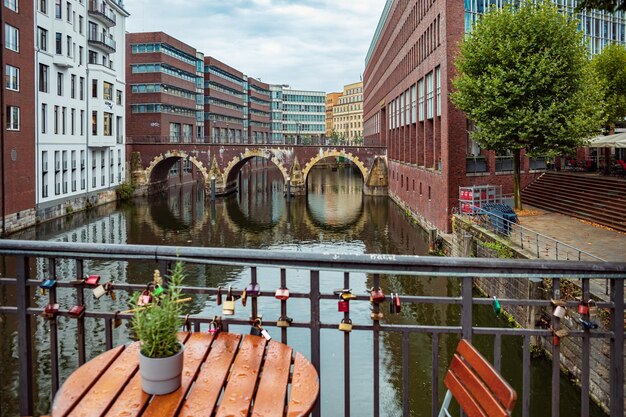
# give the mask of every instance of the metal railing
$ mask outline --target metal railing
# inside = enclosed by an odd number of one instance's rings
[[[75,279],[86,276],[88,263],[105,261],[110,269],[140,264],[150,270],[156,267],[165,273],[171,263],[181,259],[189,268],[211,268],[223,273],[224,266],[239,267],[252,283],[267,284],[270,274],[275,274],[281,288],[307,281],[307,291],[293,291],[288,300],[276,301],[272,290],[250,300],[251,318],[259,317],[262,306],[280,302],[280,315],[287,316],[289,307],[303,299],[309,301],[307,318],[291,322],[289,327],[272,330],[286,344],[290,334],[299,339],[303,328],[310,333],[310,359],[320,374],[322,385],[321,396],[325,394],[321,334],[323,330],[336,329],[341,318],[356,320],[351,333],[343,333],[343,415],[351,416],[351,396],[359,393],[352,391],[350,341],[361,332],[372,335],[372,410],[375,417],[381,414],[381,345],[390,334],[401,337],[400,369],[401,415],[410,416],[409,393],[411,388],[432,387],[431,402],[428,414],[436,417],[441,399],[441,376],[450,358],[440,367],[440,340],[450,334],[471,340],[473,335],[487,335],[493,338],[494,367],[500,371],[503,356],[502,339],[515,336],[523,339],[522,361],[512,360],[523,374],[518,405],[524,417],[529,417],[531,398],[531,338],[543,337],[552,340],[561,323],[557,317],[552,318],[551,328],[475,327],[474,310],[490,306],[494,300],[488,297],[474,297],[472,291],[475,278],[506,282],[536,279],[550,281],[547,298],[499,299],[503,307],[551,308],[550,298],[560,299],[561,284],[568,279],[582,279],[582,297],[589,298],[589,278],[603,278],[611,281],[611,299],[607,302],[597,302],[599,308],[609,312],[608,328],[591,331],[588,327],[572,330],[567,337],[581,343],[580,381],[581,385],[580,407],[582,416],[589,415],[590,369],[591,340],[603,339],[609,346],[609,392],[611,417],[624,417],[624,281],[626,277],[626,263],[608,263],[479,259],[386,255],[332,254],[240,249],[70,243],[59,242],[0,240],[0,251],[5,263],[14,264],[14,274],[8,273],[0,279],[2,286],[14,286],[15,305],[0,305],[0,313],[16,316],[19,365],[19,391],[19,411],[21,415],[33,415],[33,363],[43,365],[40,357],[35,355],[35,348],[49,349],[50,363],[43,367],[49,370],[51,398],[58,389],[60,382],[59,333],[63,331],[63,344],[71,343],[66,325],[76,332],[77,360],[79,366],[87,361],[86,338],[98,340],[86,323],[95,321],[104,332],[104,342],[108,350],[114,346],[113,331],[116,321],[129,319],[132,315],[115,312],[115,308],[95,308],[96,304],[87,302],[86,285]],[[374,288],[390,286],[395,275],[407,275],[410,280],[429,279],[433,283],[452,278],[459,286],[459,296],[444,290],[443,295],[399,294],[406,309],[422,306],[458,308],[460,313],[453,325],[420,324],[413,318],[409,323],[389,324],[367,318],[361,323],[357,319],[358,312],[380,313],[383,305],[370,302],[369,295],[355,292],[354,307],[333,321],[322,320],[322,306],[339,298],[333,288],[350,288],[364,278]],[[432,352],[430,382],[416,379],[409,369],[409,337],[422,334],[430,337]],[[43,334],[50,346],[33,346],[34,319],[42,314],[46,305],[65,301],[93,307],[77,318],[72,318],[64,304],[54,316],[47,319],[49,326]],[[552,416],[559,416],[560,392],[560,361],[555,359],[552,363]],[[145,285],[116,282],[112,287],[121,294],[116,300],[125,309],[129,293],[144,289]],[[219,288],[186,286],[183,293],[213,299]],[[56,279],[55,284],[33,305],[33,294],[44,278]],[[197,314],[189,319],[196,332],[213,318]],[[236,318],[225,320],[226,326],[249,325],[248,319]],[[551,345],[552,358],[559,358],[561,354],[559,343]],[[265,328],[278,325],[276,321],[263,320]],[[568,300],[567,306],[575,309],[579,302]],[[319,417],[321,399],[312,414]],[[262,268],[264,279],[259,279],[258,268]],[[333,415],[341,415],[341,410],[334,409]],[[342,374],[336,366],[331,372]],[[37,276],[31,276],[31,270],[37,270]]]

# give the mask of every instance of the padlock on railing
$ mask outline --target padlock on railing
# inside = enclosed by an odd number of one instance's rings
[[[592,321],[588,320],[582,320],[581,318],[580,322],[583,327],[584,330],[586,331],[596,329],[600,328],[598,327],[600,326],[596,323]]]
[[[116,294],[113,289],[113,283],[112,281],[105,284],[104,285],[107,295],[110,296],[111,300],[114,301],[116,300]]]
[[[592,299],[588,300],[589,311],[589,315],[592,316],[597,316],[598,312],[598,307],[596,301]]]
[[[500,317],[501,311],[501,305],[499,301],[496,296],[493,296],[493,302],[492,304],[494,312],[496,316],[496,317]]]
[[[275,298],[280,300],[283,301],[288,299],[290,295],[289,290],[288,288],[279,288],[276,290],[275,297]]]
[[[48,319],[54,319],[59,310],[59,304],[55,303],[51,303],[51,304],[46,305],[41,315],[45,318]]]
[[[272,339],[271,336],[267,330],[262,327],[262,325],[261,321],[258,317],[257,319],[253,320],[252,326],[250,332],[251,335],[258,336],[262,336],[268,341]]]
[[[99,275],[91,274],[93,275],[89,275],[85,280],[85,284],[87,285],[94,286],[98,285],[100,278],[100,276]]]
[[[389,313],[391,314],[395,314],[396,313],[395,300],[395,295],[394,293],[390,293],[389,309]]]
[[[252,297],[256,297],[260,296],[261,292],[260,289],[260,284],[258,283],[249,283],[246,289],[247,296]]]
[[[120,311],[116,311],[114,314],[113,319],[113,326],[114,328],[118,328],[122,324],[122,320],[123,319],[119,318]]]
[[[149,290],[145,289],[139,296],[137,300],[137,305],[141,307],[144,307],[148,305],[152,302],[152,296]]]
[[[41,295],[45,295],[47,290],[49,290],[56,286],[56,280],[52,279],[47,279],[42,281],[39,285],[39,287],[41,291]]]
[[[85,306],[81,305],[76,305],[72,307],[71,307],[69,311],[68,312],[69,316],[73,318],[79,318],[83,316],[85,312]]]
[[[348,319],[344,318],[341,322],[338,327],[339,330],[345,332],[351,332],[352,330],[352,323],[351,319]]]
[[[106,289],[104,285],[100,285],[92,289],[93,296],[97,299],[99,299],[107,293]]]
[[[154,285],[153,295],[156,297],[159,297],[164,291],[164,289],[160,284],[156,283]]]
[[[286,316],[281,316],[277,321],[277,327],[286,328],[286,327],[290,327],[291,321],[292,323],[293,319]]]
[[[370,316],[372,320],[377,321],[381,320],[384,316],[382,312],[372,312]]]
[[[217,293],[216,298],[217,304],[218,306],[222,304],[222,299],[221,286],[218,286],[217,289]]]
[[[247,290],[244,288],[241,295],[241,302],[243,307],[245,307],[247,303]]]
[[[235,301],[232,294],[232,287],[229,287],[227,294],[226,299],[223,303],[223,315],[227,316],[234,315],[235,313]]]
[[[584,315],[588,315],[589,313],[589,303],[581,300],[578,305],[578,306],[577,310],[579,314]]]
[[[398,292],[397,294],[396,292],[395,297],[393,303],[395,307],[395,313],[398,314],[401,312],[401,303]]]
[[[217,316],[214,316],[213,320],[210,323],[209,321],[208,333],[216,334],[220,332],[221,329],[218,320]]]
[[[372,288],[370,290],[370,301],[374,303],[381,303],[385,301],[385,296],[383,291],[380,287],[376,289]]]
[[[554,316],[560,319],[564,318],[566,311],[565,307],[561,306],[562,305],[557,305],[554,310],[553,313]]]
[[[349,312],[349,301],[344,299],[340,299],[338,302],[338,312],[342,312],[346,313]]]

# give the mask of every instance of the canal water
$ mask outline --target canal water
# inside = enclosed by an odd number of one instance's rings
[[[281,172],[257,162],[241,176],[239,193],[211,204],[206,201],[202,184],[174,185],[164,194],[123,204],[98,207],[88,212],[46,223],[13,236],[18,239],[185,246],[222,247],[333,253],[376,253],[427,255],[427,237],[390,199],[363,196],[361,175],[350,166],[314,169],[309,175],[308,195],[285,201]],[[403,373],[408,371],[410,416],[430,416],[432,353],[430,335],[415,334],[409,338],[409,369],[403,369],[401,334],[381,334],[380,415],[393,417],[402,415]],[[321,403],[323,416],[342,416],[344,411],[343,332],[325,328],[322,332]],[[351,335],[351,407],[353,416],[371,416],[373,407],[372,333],[355,331]],[[0,318],[0,417],[18,415],[17,336],[15,319],[8,315]],[[384,291],[410,295],[459,296],[460,283],[457,279],[396,276],[380,277]],[[50,413],[49,324],[38,318],[35,322],[37,350],[33,367],[36,379],[36,414]],[[460,306],[405,305],[400,315],[385,314],[384,323],[403,324],[459,325]],[[243,288],[250,281],[250,271],[241,267],[193,267],[187,269],[186,285]],[[100,261],[86,263],[85,271],[102,275],[104,281],[147,283],[155,266]],[[540,358],[533,360],[530,416],[548,417],[550,413],[550,363]],[[61,377],[66,377],[78,365],[74,321],[59,317],[59,341]],[[503,337],[503,373],[521,395],[522,338]],[[581,415],[578,409],[580,393],[564,376],[561,381],[561,416]],[[101,320],[87,320],[88,358],[104,351],[104,326]],[[188,307],[190,313],[208,317],[222,314],[213,297],[196,296]],[[455,349],[458,336],[440,336],[440,382]],[[124,293],[114,301],[107,297],[95,300],[87,296],[87,309],[124,310],[128,301]],[[308,355],[310,351],[309,330],[292,328],[288,331],[288,344]],[[288,303],[289,315],[296,321],[309,321],[309,300],[291,298]],[[286,272],[288,286],[293,292],[309,290],[308,271],[291,271]],[[505,321],[495,318],[490,306],[477,306],[475,323],[484,326],[508,326]],[[258,277],[265,291],[272,293],[279,285],[279,270],[258,268]],[[352,302],[351,315],[355,324],[371,323],[369,302]],[[276,320],[280,312],[279,303],[271,298],[261,298],[258,311],[269,320]],[[343,313],[337,313],[337,301],[327,301],[321,305],[321,321],[339,323]],[[371,275],[352,273],[351,287],[354,293],[365,294],[371,285]],[[343,274],[322,272],[320,278],[323,292],[342,286]],[[130,342],[128,325],[114,329],[114,344]],[[74,272],[72,263],[60,261],[58,272],[62,279],[72,280]],[[492,338],[475,337],[475,343],[491,360]],[[0,285],[0,303],[11,305],[15,294],[12,288]],[[59,291],[58,301],[66,309],[74,303],[74,293]],[[42,262],[33,265],[34,275],[40,280],[48,275],[47,265]],[[48,298],[33,293],[33,304],[44,307]],[[236,317],[246,319],[251,312],[239,303]],[[2,275],[11,275],[13,266],[2,260]],[[247,333],[250,326],[231,326],[230,331]],[[270,333],[280,340],[278,329],[269,327]],[[591,416],[603,416],[594,406]],[[513,415],[521,416],[521,405]],[[444,388],[440,385],[440,394],[443,399]]]

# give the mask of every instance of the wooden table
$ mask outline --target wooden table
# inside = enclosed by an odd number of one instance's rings
[[[288,346],[272,340],[268,342],[262,337],[221,332],[217,334],[205,333],[179,333],[179,339],[185,344],[182,386],[170,395],[152,396],[142,392],[138,364],[138,342],[125,346],[119,346],[103,353],[85,364],[72,373],[55,396],[52,408],[52,417],[71,416],[189,416],[287,416],[291,417],[308,415],[316,402],[319,392],[318,372],[305,357]]]

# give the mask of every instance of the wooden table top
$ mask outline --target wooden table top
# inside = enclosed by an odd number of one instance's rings
[[[308,415],[316,402],[319,392],[318,374],[313,365],[302,355],[286,345],[272,340],[267,342],[263,337],[222,332],[217,334],[207,333],[180,333],[179,338],[185,345],[182,384],[178,390],[166,395],[152,396],[143,392],[138,369],[138,342],[125,346],[119,346],[103,353],[80,367],[69,376],[55,397],[52,408],[52,417],[71,416],[122,416],[126,417],[141,416],[256,416],[260,417],[283,416],[295,417]]]

